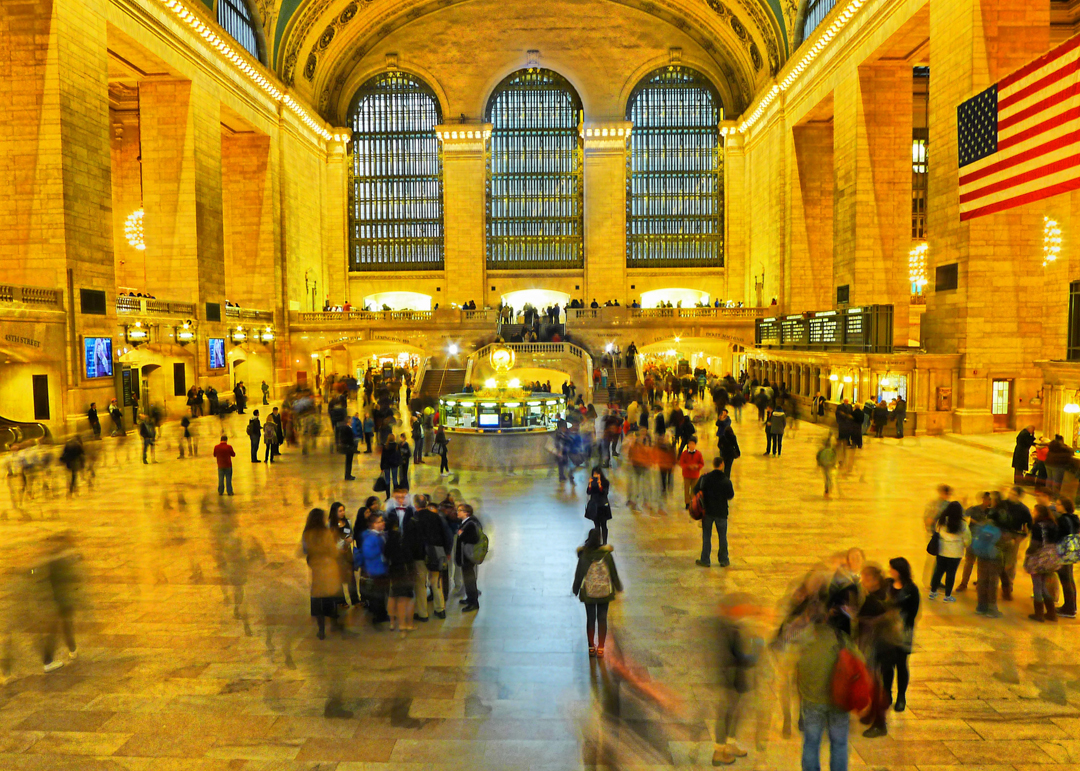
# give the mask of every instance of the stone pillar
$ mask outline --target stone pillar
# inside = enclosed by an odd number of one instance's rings
[[[906,61],[862,65],[857,72],[839,83],[834,92],[834,159],[836,179],[836,196],[834,238],[834,284],[850,286],[850,305],[893,304],[894,345],[907,345],[910,292],[908,277],[908,256],[911,246],[911,196],[912,68]]]
[[[0,2],[0,38],[4,52],[0,60],[0,90],[5,108],[4,127],[0,135],[0,175],[6,183],[0,191],[0,276],[4,282],[63,290],[66,308],[76,305],[67,330],[69,344],[48,352],[53,358],[50,380],[64,397],[52,406],[50,424],[63,432],[68,416],[82,415],[92,399],[102,408],[115,390],[113,379],[86,380],[79,345],[82,335],[109,337],[115,335],[115,270],[113,249],[108,86],[107,19],[111,9],[107,0],[38,0],[26,3]],[[95,316],[78,313],[79,290],[83,288],[106,291],[106,316]]]
[[[328,287],[331,297],[343,297],[358,307],[363,301],[363,297],[352,297],[349,291],[349,267],[351,258],[348,234],[348,186],[349,182],[347,150],[351,136],[351,129],[335,129],[342,141],[329,141],[326,167],[325,210],[323,220],[324,231],[322,239],[324,260],[326,267]]]
[[[724,247],[725,300],[743,301],[751,306],[749,290],[747,243],[748,202],[745,193],[745,159],[743,135],[735,132],[736,122],[721,123],[721,131],[729,130],[723,138],[725,234]]]
[[[222,135],[222,170],[226,298],[247,308],[274,309],[280,302],[280,272],[277,250],[279,242],[275,235],[275,219],[273,215],[273,189],[270,158],[270,136],[257,133],[234,134],[227,131]]]
[[[792,134],[794,160],[790,190],[791,216],[790,270],[786,275],[789,313],[834,308],[833,260],[834,175],[833,144],[833,123],[809,123],[793,127]]]
[[[991,380],[994,376],[1016,376],[1028,391],[1012,395],[1027,404],[1041,374],[1033,362],[1041,355],[1046,300],[1041,255],[1043,215],[1054,199],[966,221],[960,222],[956,106],[1050,49],[1050,2],[1041,0],[1018,4],[1003,0],[930,0],[930,145],[927,272],[930,282],[922,328],[923,343],[930,351],[962,354],[959,376],[953,396],[953,430],[966,433],[992,431]],[[933,292],[936,267],[957,263],[958,289]],[[1061,298],[1064,289],[1057,286],[1054,297]]]
[[[584,212],[585,268],[584,297],[586,304],[594,297],[602,301],[606,296],[627,297],[629,290],[626,267],[626,148],[632,124],[621,121],[608,121],[600,123],[589,123],[583,128],[584,148]]]
[[[443,146],[444,240],[445,246],[444,271],[446,278],[446,302],[464,302],[475,298],[479,304],[487,296],[485,284],[486,270],[485,227],[486,209],[486,170],[485,145],[491,130],[491,124],[477,125],[444,125],[435,127]]]

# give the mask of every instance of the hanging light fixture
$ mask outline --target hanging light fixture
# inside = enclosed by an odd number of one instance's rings
[[[144,212],[141,208],[134,211],[126,218],[124,227],[125,237],[129,245],[136,250],[143,251],[146,249],[143,226]]]
[[[1060,254],[1062,241],[1061,234],[1062,232],[1057,221],[1049,217],[1044,217],[1044,221],[1043,268],[1056,260]]]
[[[922,242],[912,248],[909,254],[909,281],[914,289],[913,294],[919,294],[928,282],[927,280],[926,259],[928,251],[928,243]]]

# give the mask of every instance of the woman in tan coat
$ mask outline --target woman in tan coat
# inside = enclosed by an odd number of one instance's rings
[[[343,599],[339,552],[334,532],[327,526],[327,516],[324,510],[316,508],[310,511],[303,531],[301,548],[311,572],[310,608],[312,616],[316,618],[318,626],[318,639],[325,639],[325,620],[328,616],[337,627],[337,606]]]

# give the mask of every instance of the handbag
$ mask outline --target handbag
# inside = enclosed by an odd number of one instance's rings
[[[1069,565],[1077,563],[1080,559],[1080,535],[1074,533],[1065,536],[1057,545],[1056,550],[1062,565]]]
[[[927,544],[926,551],[929,555],[938,556],[940,549],[940,534],[935,531]]]
[[[384,475],[380,474],[376,479],[373,485],[373,492],[385,492],[389,489]]]
[[[1028,554],[1024,561],[1024,570],[1033,575],[1055,573],[1062,565],[1062,560],[1058,554],[1058,544],[1045,544],[1038,551]]]
[[[699,491],[693,497],[690,504],[689,513],[692,520],[699,521],[703,518],[705,511],[704,497],[703,493]]]

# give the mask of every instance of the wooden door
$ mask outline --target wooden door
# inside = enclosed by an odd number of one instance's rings
[[[995,430],[1007,430],[1011,427],[1012,417],[1011,380],[1003,379],[995,379],[992,383],[992,406],[993,424]]]

